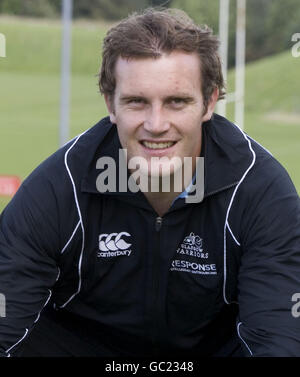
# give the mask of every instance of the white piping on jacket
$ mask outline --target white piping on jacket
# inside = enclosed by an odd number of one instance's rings
[[[56,282],[57,282],[60,276],[60,269],[58,266],[58,276],[57,274]]]
[[[242,177],[236,187],[233,193],[227,210],[224,227],[223,242],[224,240],[224,272],[223,293],[223,297],[226,304],[230,304],[229,303],[226,297],[226,280],[227,276],[226,261],[226,255],[227,251],[226,246],[226,229],[228,228],[230,229],[228,222],[229,213],[234,199],[237,191],[241,184],[244,180],[247,175],[254,165],[256,160],[256,155],[253,149],[252,148],[251,142],[248,138],[246,134],[236,125],[235,125],[242,134],[243,136],[246,140],[248,144],[250,150],[253,156],[252,162],[251,163],[244,173]],[[231,232],[231,233],[233,237],[233,233]]]
[[[39,320],[41,312],[43,309],[48,303],[51,297],[52,293],[51,289],[50,291],[49,289],[49,296],[44,305],[42,309],[38,314],[36,320],[35,319],[34,324]]]
[[[237,326],[237,332],[239,337],[243,342],[251,355],[252,357],[253,355],[253,354],[250,348],[246,342],[242,337],[239,330],[240,326],[242,323],[243,322],[239,322]]]
[[[79,269],[79,283],[78,290],[70,297],[68,301],[60,307],[64,307],[75,295],[79,293],[81,286],[81,265],[82,257],[84,246],[84,229],[83,225],[82,218],[76,192],[76,188],[71,174],[67,162],[67,156],[69,152],[73,147],[82,135],[89,131],[87,130],[78,136],[70,147],[65,154],[64,158],[64,162],[70,178],[72,183],[75,201],[79,216],[79,221],[71,237],[61,252],[62,253],[68,245],[75,233],[80,223],[81,224],[82,232],[82,247],[81,252],[78,269]],[[25,334],[18,341],[5,351],[8,357],[12,356],[8,353],[23,340],[27,335],[29,330],[25,327]],[[50,293],[45,303],[42,308],[38,314],[36,319],[33,323],[35,324],[40,318],[40,314],[49,301],[52,294],[52,290],[49,290]],[[59,277],[60,273],[60,269],[58,267],[58,274],[56,280],[57,281]]]
[[[227,227],[233,239],[238,246],[240,246],[242,245],[238,242],[231,229],[228,222],[227,223]]]
[[[66,244],[61,251],[60,254],[64,254],[63,253],[68,246],[76,232],[80,224],[80,220],[79,220],[70,238],[67,242]]]
[[[22,338],[13,345],[8,349],[5,351],[8,355],[7,356],[7,357],[11,357],[10,356],[9,352],[23,340],[26,336],[28,332],[28,330],[26,327],[25,332],[25,333]]]
[[[88,131],[85,131],[77,137],[73,143],[66,152],[65,155],[64,160],[65,166],[72,184],[74,197],[75,202],[79,218],[79,222],[81,226],[82,234],[82,244],[80,256],[78,266],[78,271],[79,279],[77,291],[63,304],[59,307],[61,308],[65,307],[80,291],[81,287],[81,270],[82,260],[85,243],[85,232],[80,208],[77,196],[76,187],[70,170],[68,164],[68,155],[70,151],[74,146],[82,135],[86,133]]]
[[[25,328],[25,333],[22,337],[22,338],[18,340],[18,341],[5,351],[5,353],[9,354],[6,356],[8,357],[12,356],[8,353],[21,342],[24,340],[28,333],[28,328]],[[40,318],[40,314],[45,307],[49,301],[53,291],[49,290],[49,295],[45,303],[39,313],[38,313],[37,317],[33,323],[35,324],[39,319]]]
[[[248,135],[247,135],[249,139],[250,139],[256,143],[257,144],[269,154],[272,156],[274,155],[266,148],[257,141],[252,138]]]

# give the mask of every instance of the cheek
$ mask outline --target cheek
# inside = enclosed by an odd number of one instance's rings
[[[134,129],[130,123],[131,122],[125,122],[117,118],[116,120],[117,128],[118,133],[121,144],[123,148],[127,148],[128,144],[129,146],[131,141],[134,137]]]
[[[198,124],[200,126],[202,122],[202,113],[198,107],[196,109],[192,107],[193,108],[190,107],[186,109],[170,115],[171,119],[169,120],[173,120],[175,124],[178,123],[185,126],[188,129],[196,129]]]
[[[123,148],[127,148],[128,140],[127,130],[120,126],[117,126],[118,135],[120,140],[120,142]]]
[[[190,116],[188,119],[182,120],[182,130],[183,132],[186,136],[188,138],[192,141],[196,142],[201,135],[202,125],[202,118],[199,116]]]
[[[116,122],[119,135],[121,135],[126,138],[133,138],[136,133],[139,127],[139,126],[143,124],[143,117],[137,112],[135,112],[123,111],[122,114],[117,114],[116,117]]]
[[[201,145],[202,133],[201,120],[199,120],[195,119],[194,122],[190,123],[190,127],[187,127],[182,129],[182,133],[184,136],[185,143],[184,144],[185,154],[186,152],[188,156],[190,153],[195,154],[193,153],[198,153]]]

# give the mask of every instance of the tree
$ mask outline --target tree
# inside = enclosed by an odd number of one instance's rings
[[[300,13],[299,0],[247,0],[246,33],[246,60],[251,61],[272,54],[277,53],[291,47],[291,36],[295,33],[300,31],[299,27]],[[212,28],[215,34],[218,34],[219,14],[219,0],[97,0],[73,0],[73,14],[75,18],[99,18],[111,20],[118,20],[135,11],[141,10],[149,6],[170,6],[184,10],[197,24],[206,24]],[[61,16],[62,0],[0,0],[0,12],[19,15],[42,17],[56,17]],[[228,60],[229,66],[233,66],[235,59],[235,36],[236,14],[236,0],[230,0],[229,43]]]
[[[25,16],[42,17],[53,17],[57,16],[57,13],[55,7],[49,0],[25,0],[27,1],[21,0],[0,0],[0,12],[5,13]]]
[[[102,18],[110,20],[117,20],[127,16],[130,13],[134,11],[143,9],[149,5],[149,0],[99,0],[95,0],[88,2],[85,0],[74,0],[74,17]]]
[[[291,36],[295,33],[300,31],[299,27],[300,13],[299,0],[247,0],[246,15],[246,60],[249,62],[265,56],[283,51],[291,46]],[[188,13],[196,22],[200,24],[205,23],[212,27],[215,33],[218,34],[219,4],[219,0],[173,0],[170,6],[182,9]],[[236,0],[230,0],[230,15],[228,63],[230,67],[234,64],[235,56],[235,36],[236,14]]]
[[[171,3],[171,7],[172,7],[184,10],[197,24],[205,24],[213,29],[214,34],[218,34],[219,24],[219,0],[212,0],[208,1],[204,0],[173,0]],[[229,66],[234,63],[235,55],[235,27],[236,9],[233,5],[231,0],[230,8],[229,21],[229,27],[228,60]]]

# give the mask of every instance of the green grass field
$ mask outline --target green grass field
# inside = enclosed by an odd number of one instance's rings
[[[60,87],[60,56],[61,30],[59,22],[25,20],[16,18],[0,17],[0,33],[6,34],[7,58],[0,58],[0,174],[14,174],[24,179],[38,164],[58,148],[59,103]],[[245,129],[247,133],[268,148],[288,171],[300,193],[300,173],[298,165],[300,160],[300,59],[294,58],[289,51],[248,65],[246,72],[246,98]],[[71,123],[70,138],[90,127],[106,114],[103,98],[98,92],[97,75],[100,64],[101,43],[108,25],[101,23],[90,23],[79,21],[73,25],[71,102]],[[0,213],[8,202],[10,198],[0,198]],[[229,91],[234,86],[233,73],[229,74]],[[229,105],[228,118],[233,120],[233,106]]]

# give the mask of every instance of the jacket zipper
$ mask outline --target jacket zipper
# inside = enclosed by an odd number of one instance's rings
[[[157,217],[155,223],[155,229],[158,233],[160,230],[162,225],[162,221],[163,221],[162,217]]]
[[[159,337],[159,301],[158,303],[159,297],[159,257],[160,249],[161,229],[163,220],[162,217],[157,217],[155,221],[155,230],[158,235],[157,240],[157,247],[154,251],[153,272],[153,304],[152,308],[153,312],[153,338],[152,336],[153,341],[154,355],[159,354],[158,335]]]

